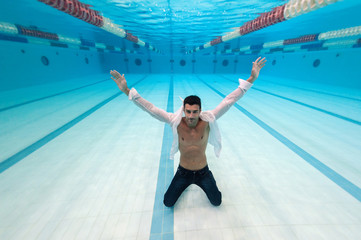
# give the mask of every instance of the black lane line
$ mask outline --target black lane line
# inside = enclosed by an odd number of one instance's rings
[[[344,116],[339,114],[337,114],[327,110],[313,106],[290,98],[284,97],[280,95],[275,94],[255,87],[252,87],[252,89],[277,97],[294,103],[307,107],[320,112],[327,114],[340,119],[356,124],[360,126],[361,126],[361,122]],[[225,77],[222,77],[232,82],[235,82]]]
[[[340,187],[351,195],[361,203],[361,189],[356,185],[332,169],[310,154],[287,138],[258,118],[236,103],[234,106],[258,125],[274,137],[292,151],[316,169],[322,174],[328,178]],[[216,93],[224,98],[226,96],[216,89],[207,83],[197,76],[197,78]]]
[[[290,85],[284,84],[279,83],[267,80],[262,80],[262,81],[270,83],[281,86],[283,86],[287,87],[301,90],[309,92],[312,92],[325,95],[336,97],[347,99],[349,100],[361,102],[361,99],[354,98],[340,95],[335,94],[331,93],[325,92],[309,89],[298,87]]]
[[[57,96],[64,94],[81,89],[87,87],[97,84],[98,84],[105,81],[109,81],[109,79],[105,79],[107,80],[103,80],[90,84],[76,88],[61,92],[47,96],[31,100],[21,103],[17,104],[2,108],[0,108],[0,112],[1,112],[18,107],[32,103],[46,99]]]
[[[122,92],[119,92],[104,100],[88,110],[72,120],[50,133],[45,136],[27,147],[6,159],[0,163],[0,174],[20,161],[46,144],[78,123],[99,109],[112,100],[118,96],[122,94]],[[129,87],[132,87],[144,80],[148,76],[146,75],[138,81]]]

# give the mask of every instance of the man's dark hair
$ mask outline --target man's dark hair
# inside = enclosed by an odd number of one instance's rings
[[[185,98],[183,104],[184,102],[184,106],[185,108],[185,104],[193,105],[197,104],[195,105],[199,105],[200,110],[201,108],[201,100],[198,96],[194,95],[189,95],[191,96],[188,96]]]

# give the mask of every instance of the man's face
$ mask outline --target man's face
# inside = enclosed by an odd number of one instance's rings
[[[195,127],[197,124],[199,119],[200,111],[199,105],[195,104],[193,105],[185,104],[184,110],[185,114],[186,122],[189,127]]]

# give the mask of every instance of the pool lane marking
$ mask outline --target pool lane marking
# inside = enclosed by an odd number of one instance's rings
[[[290,98],[284,97],[280,95],[275,94],[255,87],[252,87],[252,89],[280,98],[286,100],[312,109],[318,111],[332,116],[338,118],[355,124],[361,126],[361,122],[344,116],[342,115],[337,114],[324,109],[313,106]],[[235,82],[233,81],[228,79],[224,77],[222,77],[232,82]]]
[[[93,83],[87,85],[72,89],[57,93],[50,95],[35,99],[31,100],[21,103],[17,104],[2,108],[0,108],[0,112],[8,110],[14,108],[18,107],[32,103],[46,99],[57,96],[74,91],[87,87],[100,83],[105,81],[109,81],[109,79],[105,79],[107,80],[103,80]]]
[[[335,94],[326,92],[318,91],[316,90],[303,88],[290,85],[284,84],[279,83],[268,80],[262,80],[262,81],[270,83],[281,86],[285,86],[285,87],[297,89],[302,90],[308,92],[312,92],[325,95],[336,97],[347,99],[349,100],[361,102],[361,99],[354,98],[340,95]],[[226,77],[222,76],[223,78],[227,79]]]
[[[104,100],[88,110],[72,120],[55,130],[45,136],[27,147],[4,160],[0,164],[0,174],[20,161],[46,144],[66,131],[87,117],[121,94],[123,92],[119,92]],[[139,83],[144,80],[148,76],[146,75],[138,81],[129,87],[131,87]]]
[[[159,167],[157,183],[154,205],[153,212],[151,228],[150,240],[158,240],[162,239],[173,240],[174,238],[174,207],[168,208],[163,203],[163,197],[166,190],[172,179],[174,172],[174,160],[170,160],[170,151],[172,144],[173,137],[172,136],[172,130],[169,124],[165,124],[162,145]],[[174,111],[173,106],[173,98],[174,92],[173,87],[174,83],[173,75],[171,75],[170,83],[167,106],[167,110],[166,111],[171,113]]]
[[[287,100],[300,105],[310,108],[314,110],[319,111],[323,113],[327,114],[340,119],[353,123],[361,126],[361,122],[344,116],[328,111],[311,105],[305,103],[285,97],[279,95],[263,90],[256,88],[252,88],[255,90],[271,95],[282,99]]]
[[[274,129],[258,118],[236,103],[234,106],[248,117],[258,125],[274,137],[299,156],[316,169],[351,195],[359,201],[361,202],[361,189],[356,185],[351,182],[310,154],[281,134]],[[219,95],[224,98],[226,96],[210,85],[197,76],[197,78],[201,81],[207,86]]]

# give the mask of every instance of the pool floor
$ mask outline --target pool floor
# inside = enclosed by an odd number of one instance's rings
[[[201,189],[192,184],[183,194],[173,208],[166,208],[162,202],[164,192],[179,163],[179,152],[173,161],[168,158],[171,141],[170,129],[135,106],[119,90],[107,74],[77,79],[3,92],[0,97],[0,120],[1,124],[0,143],[0,239],[178,239],[258,239],[296,240],[325,239],[361,239],[361,90],[261,75],[252,88],[218,122],[221,131],[223,147],[220,159],[215,158],[211,144],[207,149],[208,163],[223,197],[221,206],[213,207]],[[238,86],[239,75],[144,75],[126,74],[130,86],[135,87],[142,96],[162,109],[176,111],[182,104],[180,99],[193,94],[201,97],[203,111],[215,108],[225,96]]]

